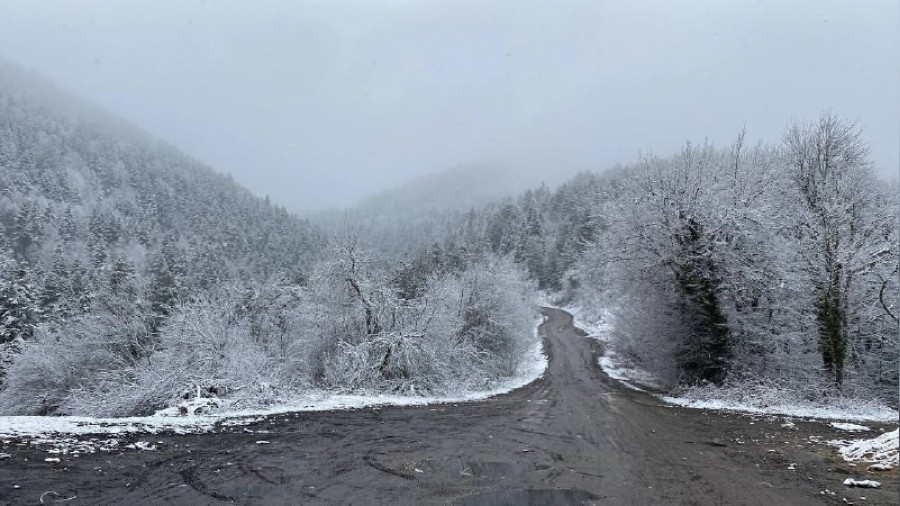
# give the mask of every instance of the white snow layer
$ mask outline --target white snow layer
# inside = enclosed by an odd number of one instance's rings
[[[843,481],[844,485],[849,487],[870,488],[881,488],[881,483],[877,481],[873,480],[859,480],[848,478]]]
[[[521,388],[542,377],[549,363],[536,325],[534,333],[538,339],[524,354],[515,375],[497,384],[489,390],[473,391],[445,397],[427,397],[384,395],[341,395],[325,393],[311,394],[300,401],[264,408],[205,414],[194,414],[194,401],[184,404],[188,414],[181,416],[179,412],[182,406],[170,407],[150,416],[138,417],[104,418],[69,416],[0,416],[0,437],[12,438],[58,434],[76,435],[174,432],[179,433],[195,433],[209,431],[220,421],[233,426],[256,421],[265,416],[297,412],[355,409],[376,406],[419,406],[482,400]],[[202,402],[208,399],[198,399]]]
[[[898,436],[900,429],[896,429],[874,438],[852,441],[844,441],[840,440],[830,441],[829,444],[839,447],[838,453],[847,461],[852,462],[862,461],[871,464],[870,469],[879,470],[888,470],[898,466],[898,453],[900,453],[900,440]]]
[[[897,411],[885,406],[873,405],[869,403],[861,402],[857,403],[847,402],[841,405],[801,404],[794,402],[776,403],[770,404],[765,402],[757,404],[750,401],[743,401],[725,398],[717,399],[706,398],[702,399],[684,397],[662,396],[663,401],[675,405],[692,408],[731,411],[753,414],[792,416],[790,417],[832,420],[850,420],[860,422],[870,421],[887,423],[896,421],[900,415]]]
[[[861,425],[850,423],[833,422],[829,425],[837,429],[849,432],[867,432],[871,430],[869,427]]]

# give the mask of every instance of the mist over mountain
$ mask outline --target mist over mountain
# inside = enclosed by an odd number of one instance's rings
[[[144,276],[154,263],[164,260],[180,272],[180,282],[189,287],[203,287],[238,276],[267,276],[309,263],[319,243],[318,233],[307,223],[245,190],[232,180],[97,107],[78,101],[34,73],[0,62],[0,225],[5,248],[14,258],[47,273],[56,268],[69,274],[81,271],[95,283],[119,261]]]
[[[559,184],[572,174],[565,172],[556,172],[543,170],[526,170],[525,169],[486,165],[461,165],[416,178],[406,183],[363,199],[356,208],[362,213],[386,214],[446,210],[464,210],[517,195],[531,188],[535,188],[544,184]]]

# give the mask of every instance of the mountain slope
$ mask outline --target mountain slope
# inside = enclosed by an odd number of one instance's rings
[[[249,192],[227,177],[97,108],[72,98],[35,74],[0,61],[0,267],[0,278],[8,289],[10,284],[27,285],[40,302],[38,311],[46,318],[57,309],[66,313],[88,310],[93,300],[117,281],[115,275],[129,277],[136,285],[152,284],[154,273],[186,296],[225,280],[269,277],[283,272],[306,271],[323,240],[314,227]],[[6,329],[5,339],[13,339],[13,330]],[[11,296],[7,295],[3,306],[11,307]]]

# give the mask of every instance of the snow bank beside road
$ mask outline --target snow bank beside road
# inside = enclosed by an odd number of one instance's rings
[[[829,444],[839,447],[838,453],[848,462],[865,462],[871,464],[870,469],[875,470],[888,470],[898,466],[898,460],[900,453],[900,428],[875,438],[852,441],[844,441],[840,440],[830,441]]]
[[[872,401],[848,398],[835,400],[829,403],[822,403],[786,396],[782,392],[770,391],[753,392],[751,388],[729,388],[706,387],[687,390],[681,396],[661,396],[662,401],[683,407],[731,411],[764,415],[780,415],[801,418],[863,422],[896,422],[900,416],[898,411]]]
[[[539,337],[523,356],[515,375],[497,383],[487,390],[467,392],[445,397],[424,397],[381,395],[341,395],[318,392],[294,401],[266,408],[239,410],[230,410],[222,407],[220,412],[179,416],[178,409],[169,408],[151,416],[141,417],[101,418],[70,416],[0,416],[0,438],[34,437],[61,434],[72,435],[156,433],[164,432],[185,433],[195,433],[211,431],[217,424],[238,425],[252,423],[266,416],[296,412],[321,411],[362,408],[376,406],[418,406],[476,401],[507,393],[527,385],[543,375],[549,363]],[[539,333],[535,327],[535,337]]]
[[[834,422],[829,425],[839,430],[850,432],[867,432],[871,430],[870,428],[865,426],[849,423]]]
[[[785,393],[785,389],[773,386],[755,385],[736,385],[729,387],[707,387],[687,389],[677,395],[659,396],[665,403],[692,408],[730,411],[754,414],[791,416],[801,418],[863,422],[895,422],[900,416],[898,411],[871,400],[847,398],[834,399],[829,403],[810,401],[798,395],[791,396]],[[597,339],[605,344],[603,355],[597,361],[606,374],[630,388],[640,390],[636,385],[658,388],[656,378],[648,372],[631,366],[617,356],[610,345],[614,323],[612,313],[607,308],[596,311],[585,311],[579,307],[561,308],[573,315],[573,324],[587,333],[590,338]],[[858,426],[847,424],[834,427],[843,430],[863,430]]]

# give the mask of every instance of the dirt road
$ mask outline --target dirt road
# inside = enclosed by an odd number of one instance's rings
[[[71,498],[66,504],[325,504],[427,504],[502,505],[625,504],[766,505],[843,504],[844,498],[857,504],[897,504],[896,473],[888,476],[882,490],[847,490],[840,483],[854,469],[834,461],[829,448],[808,442],[812,434],[828,439],[841,436],[823,424],[797,422],[796,428],[782,428],[783,421],[667,407],[647,394],[631,391],[610,380],[596,365],[599,343],[583,338],[566,312],[546,308],[542,330],[551,360],[545,378],[510,394],[470,404],[295,414],[271,418],[247,427],[223,428],[215,434],[152,436],[152,441],[161,441],[157,451],[91,454],[47,464],[47,453],[38,447],[5,443],[0,450],[14,456],[0,462],[0,503],[33,504]]]

